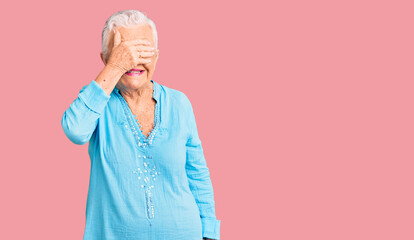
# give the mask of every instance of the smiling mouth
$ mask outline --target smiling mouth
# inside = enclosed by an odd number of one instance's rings
[[[134,71],[129,71],[125,73],[126,75],[131,76],[139,76],[143,75],[143,74],[145,70],[137,70],[139,71],[132,70]]]
[[[132,69],[126,72],[127,73],[141,73],[146,70],[138,69]]]

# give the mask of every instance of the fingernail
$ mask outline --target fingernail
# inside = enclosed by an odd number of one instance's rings
[[[113,33],[115,34],[115,29],[113,29]]]

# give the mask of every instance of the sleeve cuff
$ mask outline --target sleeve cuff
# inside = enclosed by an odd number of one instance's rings
[[[94,111],[100,114],[102,114],[110,98],[110,97],[95,80],[92,80],[89,85],[85,87],[80,91],[79,96],[88,107],[89,108]]]
[[[202,234],[203,238],[208,238],[220,240],[220,228],[221,220],[219,220],[211,218],[201,218],[202,224]]]

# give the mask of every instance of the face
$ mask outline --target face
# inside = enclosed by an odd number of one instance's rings
[[[134,67],[135,68],[143,69],[145,70],[143,74],[139,76],[131,76],[123,74],[116,86],[120,89],[135,89],[139,88],[144,85],[149,83],[154,73],[156,64],[159,54],[159,49],[154,50],[155,54],[151,57],[148,57],[151,59],[151,63],[145,64],[140,64]],[[155,44],[151,27],[145,23],[140,25],[133,26],[126,28],[117,28],[121,35],[121,41],[126,41],[136,39],[142,39],[147,40],[151,42],[150,46],[155,48]],[[113,45],[113,40],[114,34],[112,30],[108,37],[108,41],[107,56],[104,56],[103,52],[101,52],[101,58],[105,65],[106,65],[107,60],[111,53]]]

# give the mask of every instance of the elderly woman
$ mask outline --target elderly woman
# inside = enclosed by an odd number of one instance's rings
[[[81,145],[89,142],[88,150],[91,162],[91,170],[86,209],[86,223],[83,240],[127,240],[159,239],[182,240],[220,239],[220,220],[216,220],[214,196],[209,170],[206,164],[192,106],[186,95],[179,91],[162,85],[152,80],[159,53],[157,45],[157,32],[154,22],[138,10],[127,10],[115,13],[106,21],[102,35],[102,47],[101,58],[105,65],[103,69],[96,78],[82,88],[78,96],[64,113],[61,122],[65,134],[73,143]]]

